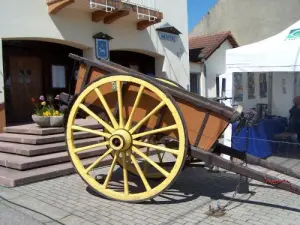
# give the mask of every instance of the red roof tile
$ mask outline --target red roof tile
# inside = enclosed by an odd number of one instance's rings
[[[231,33],[232,32],[221,32],[223,33],[218,33],[213,35],[209,35],[193,37],[189,38],[189,48],[190,50],[195,49],[202,49],[201,51],[201,55],[206,59],[208,59],[214,52],[217,49],[222,45],[224,41],[228,40],[231,44],[234,47],[238,47],[238,45],[236,41],[233,37]]]

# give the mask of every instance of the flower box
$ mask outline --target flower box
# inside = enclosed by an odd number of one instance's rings
[[[64,123],[64,117],[63,113],[59,112],[54,105],[53,100],[50,96],[47,104],[46,100],[45,102],[45,97],[41,95],[39,99],[32,98],[32,102],[35,106],[36,107],[35,112],[32,116],[32,120],[38,125],[41,127],[62,127]],[[55,100],[59,100],[58,95],[55,99]]]
[[[46,116],[32,115],[32,119],[38,126],[43,127],[62,127],[64,123],[64,116]]]

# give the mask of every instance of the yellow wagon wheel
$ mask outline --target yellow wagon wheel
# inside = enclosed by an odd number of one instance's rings
[[[181,85],[172,80],[165,78],[157,77],[156,79],[160,81],[168,84],[174,86],[185,89],[181,86]]]
[[[67,123],[66,134],[68,150],[72,163],[83,180],[97,192],[102,195],[115,200],[135,202],[142,201],[152,198],[164,191],[174,180],[181,170],[185,160],[186,153],[187,139],[182,116],[173,98],[157,87],[150,79],[129,75],[113,75],[102,78],[91,84],[79,94],[70,111]],[[162,146],[155,145],[148,141],[143,139],[145,136],[149,136],[161,133],[167,134],[177,139],[179,144],[177,149],[172,149]],[[94,119],[106,129],[104,131],[90,129],[81,125],[76,124],[75,118],[79,110],[83,111]],[[88,166],[84,166],[77,153],[87,151],[102,146],[107,146],[107,150],[95,161]],[[85,146],[76,146],[73,135],[74,131],[84,131],[95,135],[99,137],[99,143]],[[158,151],[169,155],[175,159],[172,164],[166,167],[149,154],[149,151]],[[166,122],[159,128],[150,128],[159,117],[157,114],[162,107],[165,107],[169,113],[169,119],[163,120]],[[150,181],[145,174],[152,170],[156,170],[163,175],[163,179],[158,180],[155,182]],[[99,116],[98,112],[94,112],[95,107],[89,107],[92,105],[102,108],[106,113],[110,121],[107,122]],[[113,156],[108,167],[102,170],[98,169],[102,162]],[[128,173],[130,167],[134,169],[140,177],[131,177]],[[127,88],[126,95],[123,96],[122,88],[125,84]],[[103,173],[105,170],[103,179],[98,180],[99,172]],[[122,169],[118,168],[117,162],[122,162]],[[117,117],[113,114],[117,110]]]
[[[164,175],[159,172],[154,171],[150,172],[148,170],[146,174],[145,173],[146,178],[155,179],[160,179],[164,177]],[[183,87],[174,81],[169,79],[163,78],[157,77],[159,78],[155,78],[155,79],[168,84],[174,86],[178,87],[183,88]],[[138,172],[134,166],[129,166],[131,165],[127,166],[127,170],[130,171],[128,172],[134,175],[139,176]],[[155,155],[156,154],[157,155],[160,162],[160,163],[164,163],[165,155],[166,154],[156,151]],[[123,167],[123,163],[122,159],[118,159],[117,162],[121,167]],[[147,170],[149,163],[145,162],[144,167]],[[154,142],[158,140],[152,140],[151,142],[156,145],[160,143]],[[114,153],[115,152],[111,153],[114,157]],[[149,150],[147,153],[149,154]],[[162,120],[161,122],[163,122]]]

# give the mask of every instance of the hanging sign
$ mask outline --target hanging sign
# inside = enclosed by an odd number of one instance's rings
[[[97,59],[100,59],[109,60],[109,40],[101,39],[96,39],[96,55]]]
[[[158,32],[158,34],[161,40],[171,41],[172,42],[176,42],[176,40],[177,36],[173,34],[162,32]]]

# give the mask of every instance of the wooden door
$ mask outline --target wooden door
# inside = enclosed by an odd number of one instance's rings
[[[41,75],[42,68],[41,59],[37,57],[17,56],[11,56],[9,59],[10,70],[11,88],[10,92],[11,98],[12,112],[7,113],[11,120],[17,123],[24,122],[31,122],[31,116],[34,111],[34,107],[31,101],[31,97],[39,97],[42,93],[42,73]]]

